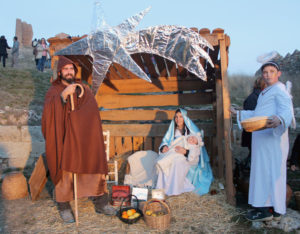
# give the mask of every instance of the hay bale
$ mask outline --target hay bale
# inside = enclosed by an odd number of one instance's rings
[[[26,178],[24,176],[22,172],[12,172],[8,174],[7,174],[3,180],[2,185],[2,197],[8,200],[13,200],[23,198],[27,196],[28,196],[28,190]]]

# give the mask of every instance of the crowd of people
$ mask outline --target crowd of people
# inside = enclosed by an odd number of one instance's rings
[[[48,45],[44,37],[38,40],[35,38],[32,42],[33,52],[35,63],[37,70],[43,72],[45,68],[51,68],[51,59]]]
[[[40,40],[34,39],[32,42],[33,52],[35,63],[37,70],[43,72],[45,68],[51,68],[51,59],[49,51],[49,48],[45,39],[46,38],[41,38]],[[6,61],[8,58],[9,54],[7,50],[11,50],[11,67],[18,67],[18,63],[19,55],[20,44],[16,35],[13,39],[13,45],[11,48],[8,44],[7,40],[3,34],[0,38],[0,62],[2,62],[2,66],[6,68]]]

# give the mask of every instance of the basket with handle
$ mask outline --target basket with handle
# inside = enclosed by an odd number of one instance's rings
[[[117,213],[117,217],[123,222],[128,224],[132,224],[136,222],[143,216],[143,212],[138,208],[139,206],[139,202],[138,198],[134,195],[130,194],[128,197],[124,198],[123,199],[121,203],[119,211]],[[137,204],[135,209],[133,206],[131,206],[123,207],[123,202],[126,200],[130,200],[130,199],[132,196],[136,198]],[[131,219],[130,218],[126,218],[122,217],[123,212],[127,212],[129,210],[134,210],[136,214],[137,213],[140,215],[136,217]]]
[[[170,224],[171,218],[171,211],[168,205],[168,204],[161,200],[156,199],[152,199],[148,201],[145,204],[143,209],[144,219],[147,225],[152,228],[160,230],[164,230],[168,228]]]

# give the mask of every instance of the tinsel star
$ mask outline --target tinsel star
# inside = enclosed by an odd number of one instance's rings
[[[92,57],[93,69],[92,89],[95,94],[104,79],[108,70],[112,63],[119,64],[133,73],[137,76],[147,81],[152,82],[148,76],[135,62],[130,55],[136,53],[146,53],[155,54],[177,63],[200,78],[206,81],[206,74],[200,62],[200,57],[205,58],[213,68],[213,64],[205,48],[213,49],[209,43],[197,33],[188,28],[177,26],[157,26],[138,31],[134,31],[135,28],[151,8],[148,8],[143,11],[129,18],[119,25],[114,27],[108,27],[99,29],[82,39],[57,52],[55,55],[88,55]]]

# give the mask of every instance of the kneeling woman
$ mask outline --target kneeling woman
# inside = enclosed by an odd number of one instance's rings
[[[200,195],[208,193],[210,185],[213,179],[211,168],[209,164],[209,159],[205,147],[201,145],[201,134],[198,128],[187,116],[187,111],[183,109],[179,109],[175,112],[175,116],[168,129],[159,148],[159,156],[157,164],[158,176],[156,188],[163,189],[167,195],[177,195],[185,192],[189,192],[193,191]],[[159,163],[166,160],[165,156],[172,160],[169,168],[165,168],[161,165],[168,165],[165,163]],[[188,148],[193,149],[194,145],[189,147],[189,143],[195,144],[199,146],[199,151],[192,150],[188,150]],[[189,136],[197,136],[197,140],[188,139]],[[184,143],[180,144],[180,138],[182,138]]]

